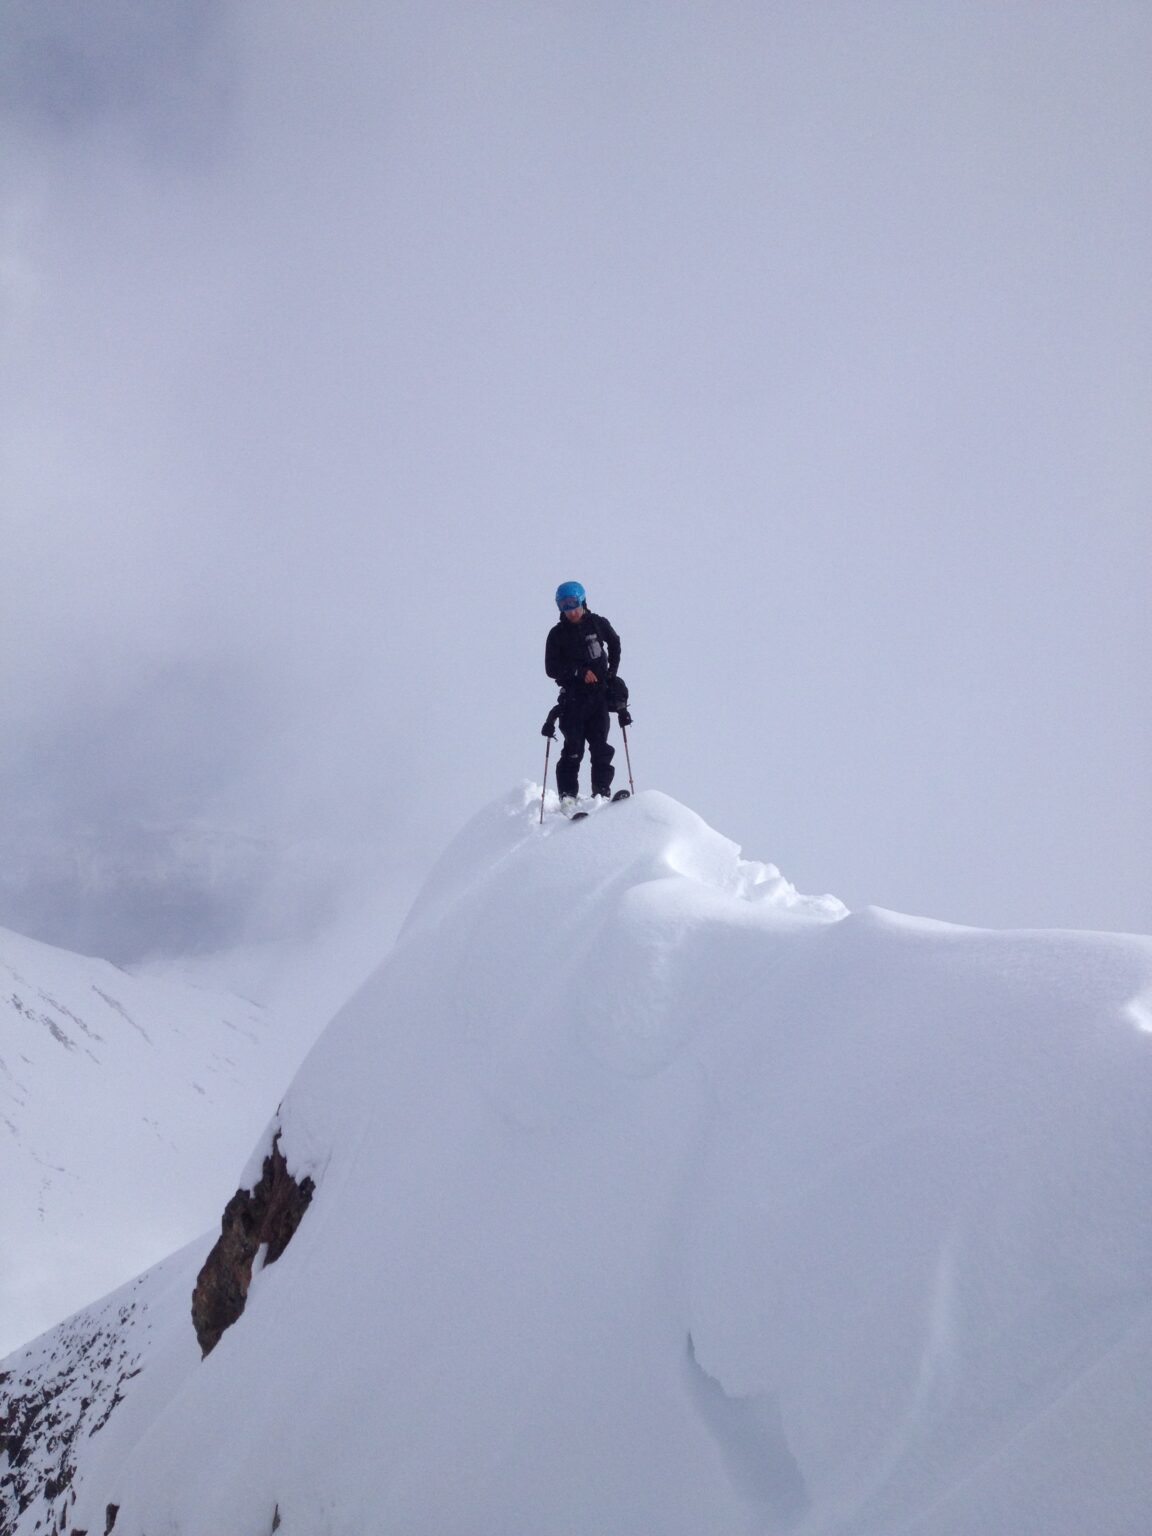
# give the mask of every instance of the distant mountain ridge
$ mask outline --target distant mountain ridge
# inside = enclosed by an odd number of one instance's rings
[[[106,961],[78,955],[0,929],[0,1145],[4,1155],[0,1185],[0,1347],[7,1350],[214,1223],[236,1168],[310,1040],[298,1021],[231,994],[126,972]]]
[[[61,828],[15,817],[0,832],[0,922],[56,946],[129,964],[151,957],[209,953],[242,941],[255,942],[310,932],[321,925],[349,871],[346,851],[318,840],[289,845],[200,821],[144,822]]]

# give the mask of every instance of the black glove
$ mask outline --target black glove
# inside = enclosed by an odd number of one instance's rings
[[[626,727],[632,724],[632,718],[627,709],[620,709],[618,712],[618,720],[621,727]]]

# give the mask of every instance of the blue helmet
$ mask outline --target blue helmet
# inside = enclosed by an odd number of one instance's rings
[[[586,597],[585,590],[579,582],[571,581],[560,584],[555,595],[556,606],[562,611],[569,610],[586,605]]]

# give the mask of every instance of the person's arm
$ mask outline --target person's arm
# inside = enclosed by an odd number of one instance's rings
[[[545,658],[545,669],[548,676],[553,680],[559,683],[558,673],[560,660],[557,648],[555,630],[549,630],[546,641]]]
[[[546,643],[545,668],[547,675],[560,686],[575,682],[584,675],[582,668],[575,665],[566,654],[560,637],[554,629],[549,631]]]
[[[608,674],[610,678],[616,675],[619,665],[621,653],[621,644],[620,637],[608,621],[602,619],[605,640],[608,653]]]

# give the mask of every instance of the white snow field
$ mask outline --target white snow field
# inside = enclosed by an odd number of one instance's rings
[[[223,1202],[234,1189],[235,1171],[316,1033],[283,1013],[268,1011],[235,995],[127,973],[115,966],[0,930],[0,1356],[217,1223]]]
[[[48,1390],[78,1432],[71,1488],[35,1488],[0,1530],[103,1529],[110,1504],[119,1536],[729,1536],[776,1532],[850,1536],[1148,1536],[1152,1504],[1152,939],[1076,933],[975,931],[802,896],[666,795],[649,791],[573,826],[553,814],[537,826],[539,789],[528,786],[477,816],[436,867],[390,957],[321,1036],[239,1181],[250,1188],[277,1131],[292,1172],[316,1180],[316,1193],[283,1257],[255,1275],[245,1313],[201,1361],[187,1312],[198,1257],[190,1250],[5,1362],[10,1391]],[[24,1470],[51,1453],[30,1434]],[[94,1365],[122,1360],[115,1391]]]

